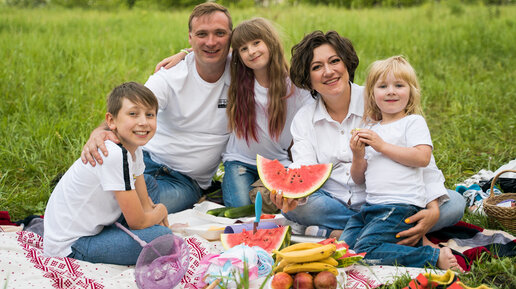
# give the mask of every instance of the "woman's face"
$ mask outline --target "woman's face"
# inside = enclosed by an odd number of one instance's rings
[[[254,71],[259,70],[267,69],[270,58],[269,50],[267,46],[263,40],[259,39],[255,39],[246,43],[239,47],[238,51],[239,55],[243,62],[246,66]]]
[[[310,66],[310,77],[312,89],[316,90],[320,95],[324,97],[341,96],[349,87],[349,75],[346,67],[342,59],[338,55],[333,47],[329,44],[324,44],[314,49],[313,54],[314,55]]]

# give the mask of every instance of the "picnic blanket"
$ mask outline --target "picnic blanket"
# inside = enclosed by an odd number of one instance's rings
[[[37,233],[26,231],[0,232],[0,288],[133,288],[137,288],[134,278],[134,266],[123,266],[107,264],[95,264],[68,258],[43,257],[43,240]],[[456,226],[428,235],[433,242],[443,244],[467,256],[469,265],[479,253],[488,251],[499,256],[513,256],[516,252],[516,245],[514,236],[504,232],[487,230],[460,221]],[[422,272],[429,271],[421,268],[409,268],[390,266],[374,266],[354,265],[346,268],[339,268],[343,288],[375,288],[381,285],[391,283],[396,277],[409,275],[412,279]],[[209,254],[218,254],[223,251],[219,241],[210,241],[197,234],[184,234],[184,238],[190,249],[190,265],[181,283],[177,288],[194,289],[201,289],[195,286],[198,277],[195,273],[203,257]],[[207,216],[195,208],[190,211],[169,215],[169,221],[180,220],[187,220],[192,224],[206,223],[208,219],[216,224],[223,225],[213,216]],[[262,279],[252,282],[250,288],[258,288],[266,280]],[[434,270],[439,275],[444,271]],[[222,220],[227,223],[235,221]],[[206,209],[205,203],[201,208]],[[268,283],[264,288],[269,289]]]

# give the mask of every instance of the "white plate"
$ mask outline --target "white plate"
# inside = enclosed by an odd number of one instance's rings
[[[189,227],[185,227],[184,230],[187,235],[191,235],[196,234],[210,241],[219,240],[220,240],[220,235],[223,233],[225,226],[220,224],[206,224],[202,225]]]

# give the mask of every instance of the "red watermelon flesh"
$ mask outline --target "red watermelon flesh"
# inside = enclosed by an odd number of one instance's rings
[[[277,159],[273,160],[270,160],[259,155],[257,155],[257,169],[261,180],[265,187],[271,191],[282,191],[284,197],[289,198],[301,198],[309,195],[321,187],[331,174],[332,164],[320,164],[301,166],[300,168],[290,169],[285,168]]]
[[[239,233],[221,234],[221,242],[224,248],[227,249],[231,248],[240,244],[245,244],[251,247],[254,246],[258,246],[262,248],[269,253],[272,253],[273,250],[279,250],[286,246],[290,245],[290,226],[284,226],[271,229],[258,229],[256,233],[253,234],[253,230],[249,231],[244,230]]]

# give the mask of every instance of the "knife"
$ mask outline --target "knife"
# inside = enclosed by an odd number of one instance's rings
[[[255,200],[255,215],[256,217],[253,226],[253,234],[257,232],[257,228],[259,223],[262,211],[262,197],[260,192],[258,190]]]

